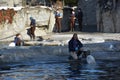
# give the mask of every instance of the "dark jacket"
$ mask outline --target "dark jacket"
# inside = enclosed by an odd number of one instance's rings
[[[31,26],[35,27],[36,25],[36,20],[35,19],[31,19],[31,21],[30,26]]]
[[[74,51],[76,51],[76,49],[74,49],[77,47],[79,49],[83,47],[83,44],[78,40],[76,40],[77,44],[76,43],[76,47],[74,46],[75,42],[74,44],[74,39],[73,38],[69,41],[68,45],[69,49],[69,52]]]
[[[17,37],[15,37],[14,41],[16,46],[21,46],[21,39]]]

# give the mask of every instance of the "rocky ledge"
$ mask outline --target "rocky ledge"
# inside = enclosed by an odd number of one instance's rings
[[[28,60],[32,60],[36,59],[47,60],[49,59],[52,60],[56,59],[63,60],[67,60],[69,54],[68,49],[68,42],[71,38],[73,34],[72,32],[70,33],[53,33],[43,36],[40,37],[34,41],[30,41],[28,40],[24,42],[24,46],[16,47],[2,46],[0,50],[0,52],[1,56],[0,61],[5,62],[14,62]],[[119,59],[120,55],[120,38],[117,36],[120,36],[120,34],[116,34],[100,33],[87,33],[75,32],[78,33],[79,38],[84,45],[84,49],[92,51],[91,52],[91,56],[92,54],[95,58],[96,59],[104,59],[111,60]],[[46,58],[45,56],[47,56],[47,59]]]

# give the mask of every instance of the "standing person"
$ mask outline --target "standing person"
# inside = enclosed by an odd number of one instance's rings
[[[74,10],[72,10],[72,12],[70,16],[70,30],[73,31],[74,31],[75,25],[75,19],[76,19]]]
[[[83,13],[80,7],[78,10],[78,13],[77,15],[79,26],[81,32],[83,27],[82,26],[83,17]]]
[[[82,51],[83,43],[82,45],[81,41],[79,41],[77,34],[78,33],[74,33],[72,38],[71,39],[68,43],[69,50],[70,54],[71,55],[73,59],[78,59],[79,58],[78,54],[79,55],[78,53],[77,55],[78,51]]]
[[[15,46],[21,46],[22,44],[21,36],[19,32],[17,35],[16,33],[16,37],[14,39]]]
[[[62,14],[58,9],[55,14],[55,22],[56,28],[56,32],[61,32],[61,26]]]
[[[30,24],[31,28],[30,26],[30,36],[31,40],[35,40],[35,33],[36,21],[33,17],[30,17],[30,22],[31,20]]]

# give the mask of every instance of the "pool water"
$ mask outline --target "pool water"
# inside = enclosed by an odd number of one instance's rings
[[[10,70],[0,70],[0,80],[120,80],[120,76],[119,78],[120,72],[120,65],[119,63],[120,61],[106,61],[96,60],[96,64],[91,64],[83,63],[72,61],[73,62],[65,61],[67,62],[61,61],[37,61],[14,63],[10,63],[0,64],[5,66],[9,66],[11,67]]]
[[[0,76],[0,80],[120,80],[120,76],[119,78],[120,72],[120,61],[118,60],[96,60],[96,64],[87,64],[86,62],[74,61],[69,61],[65,58],[68,58],[63,56],[45,55],[39,55],[39,56],[32,60],[31,58],[28,60],[23,60],[22,62],[10,63],[0,63]],[[4,48],[2,47],[6,45],[4,44],[0,44],[0,48]],[[8,69],[2,69],[1,67],[8,67]],[[36,58],[40,57],[39,58],[39,59]],[[64,61],[65,60],[67,61]]]

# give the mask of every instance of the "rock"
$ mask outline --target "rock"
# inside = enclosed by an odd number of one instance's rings
[[[30,46],[34,46],[32,45],[36,46],[34,45],[38,46],[36,45],[42,45],[47,46],[45,45],[50,46],[58,46],[63,44],[59,41],[52,41],[48,40],[44,40],[42,41],[29,41],[25,42],[26,47],[27,45]]]

